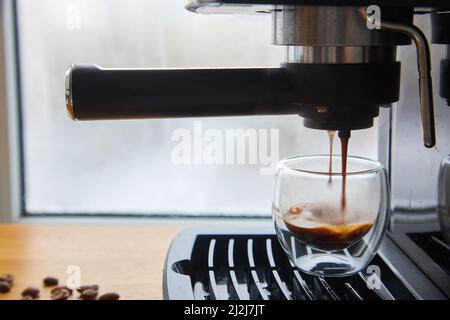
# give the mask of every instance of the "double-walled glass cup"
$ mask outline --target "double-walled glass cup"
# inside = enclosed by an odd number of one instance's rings
[[[329,172],[329,156],[306,156],[286,159],[281,161],[278,166],[272,212],[278,239],[292,262],[301,270],[307,273],[320,276],[346,276],[359,272],[366,267],[378,249],[388,224],[389,214],[389,187],[385,169],[379,162],[357,157],[347,157],[347,173],[344,180],[341,170],[341,156],[333,156],[332,166],[333,172]]]

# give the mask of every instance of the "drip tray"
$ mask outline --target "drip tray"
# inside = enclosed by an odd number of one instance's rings
[[[371,263],[379,267],[381,282],[375,289],[369,289],[368,281],[373,284],[373,274],[360,273],[349,277],[331,278],[315,277],[299,271],[294,267],[285,254],[278,241],[276,236],[270,228],[243,230],[230,232],[226,230],[207,231],[197,229],[184,231],[175,238],[168,253],[164,274],[164,299],[211,300],[387,300],[442,299],[446,298],[386,237],[380,250]],[[402,271],[395,267],[388,258],[393,256]],[[414,280],[414,284],[407,281]]]
[[[412,258],[411,259],[432,282],[450,299],[450,246],[446,244],[441,234],[436,232],[432,233],[416,233],[392,235],[391,238],[400,249],[407,255]]]

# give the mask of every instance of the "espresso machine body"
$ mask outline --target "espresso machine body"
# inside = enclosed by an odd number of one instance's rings
[[[321,130],[336,130],[345,136],[351,132],[372,127],[381,110],[389,125],[380,129],[380,160],[388,170],[392,188],[391,221],[388,234],[372,264],[378,269],[343,278],[325,279],[300,273],[285,256],[272,229],[190,230],[181,233],[174,241],[168,253],[164,275],[164,293],[166,299],[297,299],[301,300],[378,299],[450,299],[450,246],[440,232],[436,210],[448,214],[448,157],[442,165],[438,183],[439,162],[450,152],[449,126],[445,124],[450,120],[449,97],[449,53],[450,18],[448,1],[400,0],[368,1],[360,0],[189,0],[185,9],[202,14],[217,13],[272,14],[272,44],[286,47],[286,59],[279,68],[134,70],[103,69],[96,66],[72,65],[66,75],[66,105],[69,116],[75,120],[95,120],[296,114],[302,117],[305,127]],[[418,77],[402,79],[402,68],[414,69]],[[425,176],[413,180],[412,171]],[[411,45],[415,46],[415,55],[410,55]],[[425,33],[432,34],[430,44]],[[439,207],[437,197],[440,193]]]

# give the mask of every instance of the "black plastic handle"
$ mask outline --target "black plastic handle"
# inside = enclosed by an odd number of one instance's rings
[[[283,102],[283,96],[288,90],[289,82],[284,79],[285,74],[282,68],[256,69],[185,69],[181,70],[171,69],[126,69],[102,69],[96,66],[73,65],[66,74],[66,103],[68,112],[72,119],[82,120],[125,119],[224,116],[259,115],[292,114],[298,113],[297,107]]]

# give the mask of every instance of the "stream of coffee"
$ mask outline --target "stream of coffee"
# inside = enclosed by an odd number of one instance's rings
[[[341,212],[342,224],[346,223],[345,222],[346,202],[346,189],[347,167],[348,145],[348,144],[350,136],[350,131],[339,131],[339,137],[341,141],[341,150],[342,172],[342,180],[341,203]]]
[[[330,155],[329,160],[329,178],[328,183],[330,184],[332,181],[332,177],[333,171],[332,167],[333,155],[333,144],[336,131],[332,130],[328,130],[329,142],[329,151]]]

